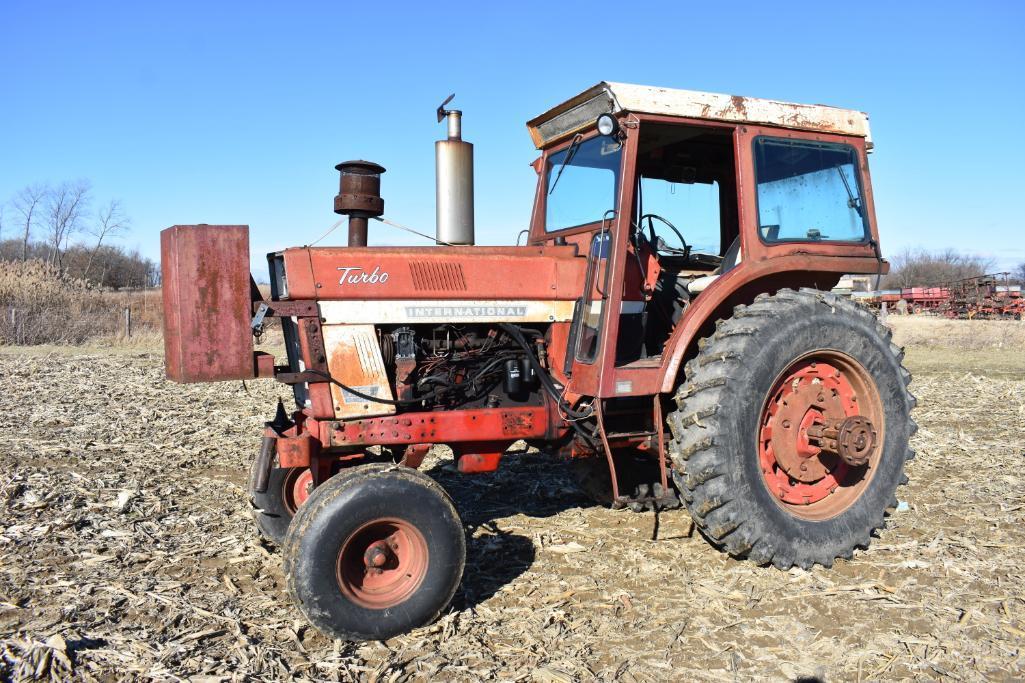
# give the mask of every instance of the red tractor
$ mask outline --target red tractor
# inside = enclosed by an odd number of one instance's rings
[[[447,444],[463,474],[494,471],[509,445],[522,440],[569,462],[589,494],[615,508],[660,509],[684,506],[707,539],[733,556],[782,569],[830,564],[868,545],[902,483],[915,427],[902,354],[870,312],[829,292],[843,274],[882,274],[889,268],[880,254],[867,157],[872,147],[866,114],[834,108],[603,82],[527,123],[537,148],[537,189],[525,246],[474,247],[472,146],[461,139],[460,112],[438,108],[438,121],[447,118],[449,138],[437,144],[437,246],[367,247],[367,222],[382,217],[381,166],[365,161],[343,163],[335,211],[349,217],[348,247],[292,247],[269,255],[270,297],[262,296],[250,276],[246,226],[175,226],[162,232],[167,377],[182,382],[270,377],[293,386],[296,405],[269,420],[249,481],[254,514],[263,534],[282,548],[290,592],[310,622],[326,634],[349,640],[383,639],[431,622],[445,609],[459,586],[465,562],[464,528],[446,491],[417,469],[433,444]],[[280,321],[287,357],[282,363],[253,347],[270,318]]]

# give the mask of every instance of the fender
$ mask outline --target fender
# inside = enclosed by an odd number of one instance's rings
[[[717,320],[731,316],[733,306],[750,304],[759,293],[773,293],[783,288],[811,287],[822,290],[830,290],[844,273],[874,274],[888,271],[888,263],[880,270],[880,262],[874,257],[845,257],[795,253],[789,255],[754,261],[744,261],[709,285],[688,308],[668,340],[659,370],[660,393],[671,393],[677,386],[682,364],[693,355],[698,339],[711,333]]]

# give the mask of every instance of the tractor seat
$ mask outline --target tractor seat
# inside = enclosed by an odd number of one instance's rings
[[[722,274],[733,268],[740,262],[742,257],[740,248],[739,235],[726,251],[723,257],[723,261],[713,274],[696,278],[690,281],[686,289],[692,294],[696,295],[702,292]]]

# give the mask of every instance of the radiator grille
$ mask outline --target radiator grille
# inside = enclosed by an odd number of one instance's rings
[[[414,289],[424,291],[466,290],[467,288],[461,265],[454,262],[419,262],[413,261],[409,263]]]

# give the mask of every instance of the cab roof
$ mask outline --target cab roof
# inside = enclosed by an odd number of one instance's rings
[[[527,125],[536,147],[543,148],[591,126],[600,114],[629,112],[771,126],[861,137],[871,142],[868,115],[863,112],[821,105],[809,105],[730,95],[603,81],[531,120]]]

